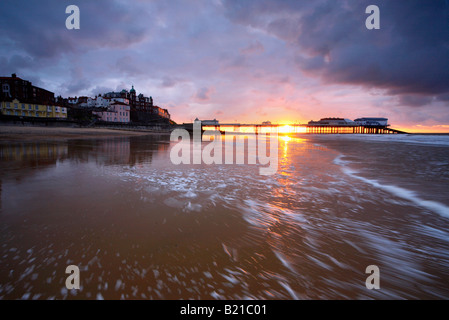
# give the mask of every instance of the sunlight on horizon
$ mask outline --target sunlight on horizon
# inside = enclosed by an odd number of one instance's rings
[[[223,126],[217,125],[219,126],[203,126],[203,130],[219,130],[224,132],[243,133],[276,133],[280,134],[297,133],[306,133],[307,131],[306,127],[300,126],[290,125],[275,125],[269,126],[271,125],[263,126],[264,125],[258,126],[228,126],[230,125]]]

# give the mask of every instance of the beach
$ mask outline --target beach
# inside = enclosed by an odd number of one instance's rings
[[[137,129],[118,129],[96,128],[86,128],[64,127],[37,127],[31,126],[10,126],[0,125],[0,140],[17,141],[21,141],[26,140],[30,141],[41,140],[53,140],[97,138],[102,138],[124,136],[136,136],[148,134],[152,134],[155,133],[149,130]]]
[[[0,298],[7,299],[423,299],[449,299],[449,229],[448,176],[449,142],[447,137],[348,135],[298,135],[279,139],[279,166],[275,175],[259,175],[259,165],[208,165],[204,164],[174,165],[169,158],[174,145],[166,134],[95,139],[69,139],[57,141],[21,141],[0,143],[1,178],[0,229]],[[65,269],[70,264],[80,268],[80,290],[67,290]],[[366,287],[366,267],[376,265],[380,271],[380,290],[371,290]]]

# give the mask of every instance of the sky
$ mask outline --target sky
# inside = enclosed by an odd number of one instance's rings
[[[91,96],[134,87],[138,93],[153,97],[155,104],[168,110],[176,123],[190,122],[197,117],[201,119],[217,119],[221,122],[256,123],[267,121],[274,123],[304,123],[324,117],[387,117],[392,127],[413,132],[449,132],[449,0],[271,0],[192,0],[188,1],[60,0],[0,0],[0,77],[13,74],[64,97]],[[76,4],[80,10],[80,30],[66,28],[66,8]],[[367,30],[365,22],[370,15],[364,12],[369,5],[377,5],[380,11],[380,29]]]

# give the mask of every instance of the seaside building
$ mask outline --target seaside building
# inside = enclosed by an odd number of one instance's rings
[[[67,103],[73,105],[78,103],[79,99],[80,98],[74,97],[68,97],[67,99]]]
[[[109,98],[105,98],[100,95],[93,98],[88,97],[87,101],[86,102],[81,104],[81,106],[94,107],[102,108],[103,107],[108,107],[110,103],[110,99]]]
[[[133,85],[130,91],[128,91],[125,89],[119,92],[110,92],[103,95],[105,97],[111,99],[115,99],[115,101],[126,103],[126,100],[129,104],[130,108],[130,121],[138,123],[147,123],[155,121],[166,120],[166,121],[170,120],[170,115],[167,109],[161,108],[153,103],[153,98],[145,96],[141,93],[137,95],[137,93]]]
[[[23,117],[44,118],[67,118],[67,109],[55,101],[54,93],[45,89],[33,86],[31,82],[17,77],[16,74],[12,74],[11,77],[0,77],[0,85],[1,89],[0,94],[0,108],[2,115]]]
[[[86,96],[82,96],[78,97],[74,96],[76,97],[71,97],[67,98],[67,103],[71,105],[83,106],[87,106],[88,99],[90,99],[90,98]]]
[[[58,118],[63,119],[67,118],[67,109],[64,107],[56,105],[35,104],[27,103],[23,103],[18,100],[19,99],[15,99],[11,101],[0,101],[0,109],[2,114],[8,116],[30,117],[37,118]]]
[[[355,124],[359,126],[388,126],[388,119],[386,118],[380,118],[368,117],[364,117],[362,118],[358,118],[354,120]]]
[[[355,122],[349,119],[341,118],[333,118],[329,117],[327,118],[323,118],[318,121],[309,121],[308,124],[310,126],[354,126]]]
[[[130,105],[120,102],[112,102],[109,106],[104,108],[104,110],[100,111],[92,111],[93,114],[98,116],[100,121],[108,122],[121,123],[130,123]]]
[[[70,117],[81,118],[85,119],[90,118],[95,113],[102,121],[128,123],[132,122],[136,124],[148,124],[154,122],[160,123],[163,122],[170,123],[170,113],[165,109],[153,104],[153,98],[145,96],[137,93],[133,85],[130,91],[124,89],[119,92],[111,92],[93,97],[86,96],[63,98],[60,95],[56,100],[53,92],[34,86],[30,81],[24,80],[12,73],[11,77],[0,77],[0,110],[2,115],[8,116],[50,118],[67,118],[67,108],[70,108]]]
[[[112,100],[109,98],[100,96],[96,96],[93,98],[84,96],[78,97],[80,98],[74,97],[75,98],[69,97],[67,100],[68,103],[73,105],[77,105],[79,107],[92,107],[97,108],[108,107]]]
[[[17,99],[23,102],[35,104],[54,104],[55,100],[54,93],[39,87],[33,86],[31,82],[20,78],[15,75],[17,74],[12,74],[11,77],[0,77],[1,92],[0,93],[0,101],[12,101],[13,99]]]

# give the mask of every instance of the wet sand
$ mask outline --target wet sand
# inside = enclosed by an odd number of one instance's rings
[[[396,141],[371,141],[367,135],[361,141],[333,136],[309,136],[279,140],[279,166],[276,175],[260,176],[258,165],[175,165],[170,162],[170,136],[147,135],[105,139],[0,143],[1,174],[0,179],[0,299],[447,299],[449,295],[449,238],[447,197],[449,148],[400,143]],[[65,267],[73,264],[80,268],[81,286],[80,290],[67,290]],[[380,269],[380,290],[367,290],[365,268],[376,264]]]
[[[0,126],[0,140],[7,141],[22,141],[51,140],[80,139],[99,138],[103,138],[125,136],[138,136],[156,134],[160,135],[165,133],[156,133],[149,130],[129,129],[117,129],[95,128],[83,128],[61,127],[44,127],[10,126]]]

